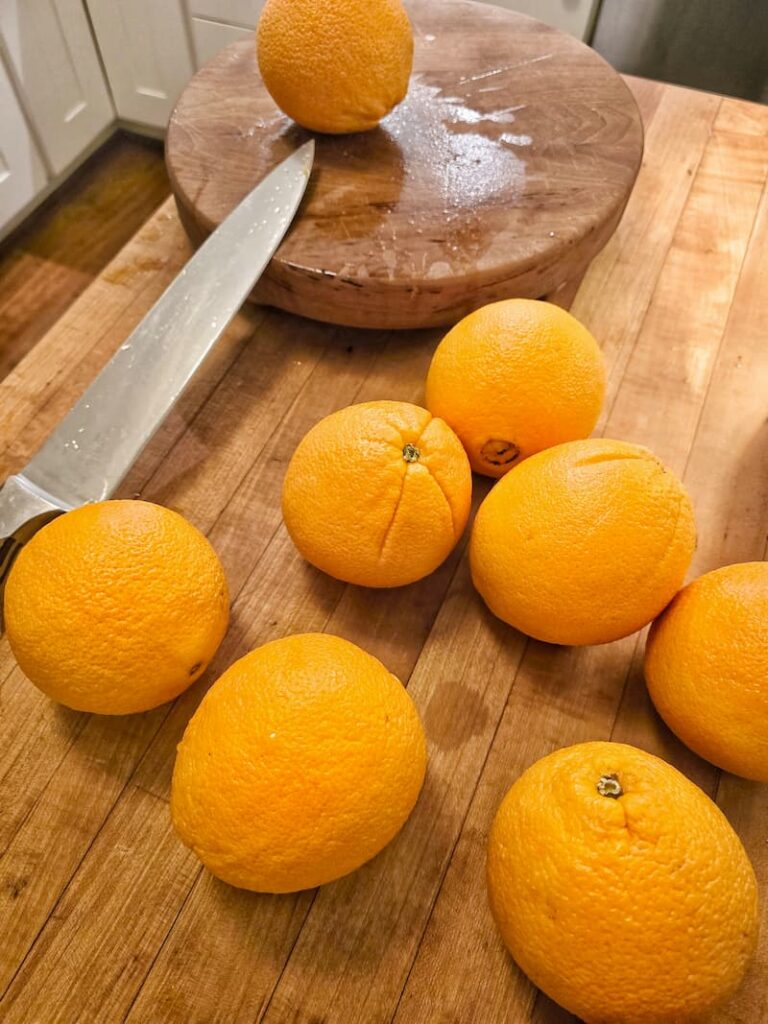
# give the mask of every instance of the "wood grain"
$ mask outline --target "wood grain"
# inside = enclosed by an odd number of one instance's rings
[[[55,194],[0,246],[0,380],[5,376],[55,323],[169,194],[170,188],[158,143],[120,134],[107,141]]]
[[[505,953],[487,911],[483,873],[486,833],[499,800],[514,778],[537,757],[568,742],[612,736],[660,753],[714,795],[743,838],[764,888],[768,881],[767,788],[722,776],[676,742],[649,707],[641,676],[642,634],[598,649],[563,649],[529,641],[492,618],[472,590],[463,546],[431,577],[411,587],[379,594],[344,585],[311,569],[299,559],[280,521],[279,496],[284,467],[301,435],[321,416],[352,401],[389,397],[418,401],[437,332],[365,332],[302,321],[283,313],[247,308],[130,474],[124,491],[176,507],[207,532],[224,560],[234,599],[232,627],[207,677],[170,707],[116,721],[56,709],[22,678],[4,642],[0,644],[0,915],[5,925],[0,954],[0,1019],[18,1024],[241,1024],[415,1024],[562,1023],[574,1019],[536,992]],[[768,351],[763,340],[768,304],[763,275],[768,255],[768,138],[762,112],[744,103],[632,80],[648,131],[645,163],[619,229],[588,270],[571,306],[601,340],[609,369],[609,398],[598,431],[649,444],[684,476],[696,506],[699,534],[696,573],[736,559],[765,558],[768,527]],[[407,827],[381,856],[339,883],[295,896],[263,897],[234,890],[211,878],[172,834],[167,801],[176,743],[208,684],[235,658],[265,640],[310,628],[332,631],[366,646],[406,682],[425,721],[431,751],[427,785]],[[159,212],[0,388],[3,468],[18,469],[150,305],[190,252],[178,221],[167,206]],[[752,1024],[768,1016],[768,920],[748,981],[710,1024]],[[489,485],[476,481],[475,504]]]
[[[517,295],[542,297],[581,275],[616,227],[639,168],[642,151],[642,128],[637,106],[619,76],[593,51],[571,37],[520,14],[467,0],[415,0],[409,5],[416,41],[414,72],[406,100],[372,132],[343,136],[317,136],[317,171],[298,219],[254,293],[255,300],[324,321],[362,327],[410,328],[448,324],[485,302]],[[253,39],[244,39],[225,49],[199,72],[184,92],[171,119],[165,154],[182,222],[196,243],[206,236],[269,169],[309,135],[277,110],[259,76]]]

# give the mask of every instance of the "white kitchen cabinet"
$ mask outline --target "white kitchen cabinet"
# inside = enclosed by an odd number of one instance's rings
[[[30,203],[46,184],[46,172],[40,155],[14,91],[12,83],[4,65],[0,61],[0,110],[2,114],[0,121],[0,227],[11,222],[16,215]]]
[[[481,2],[491,3],[535,17],[581,39],[587,38],[600,0],[481,0]],[[193,19],[200,18],[215,22],[227,23],[232,26],[255,27],[265,0],[187,0],[189,12]],[[444,0],[432,0],[437,5]]]
[[[53,172],[58,174],[77,158],[112,122],[114,114],[85,12],[80,0],[0,0],[0,35],[9,69],[14,78]]]
[[[583,40],[588,38],[600,0],[479,0],[483,2],[490,3],[531,16]]]
[[[200,67],[226,46],[239,39],[246,37],[252,38],[254,34],[254,29],[193,17],[191,18],[193,46],[196,60],[196,67]]]
[[[181,0],[86,0],[109,81],[119,118],[141,125],[164,129],[177,98],[194,72],[185,10]]]
[[[264,5],[265,0],[187,0],[188,11],[192,17],[227,23],[232,26],[251,28],[255,27],[261,10]]]

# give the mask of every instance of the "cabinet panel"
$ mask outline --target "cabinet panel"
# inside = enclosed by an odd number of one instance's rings
[[[195,17],[228,23],[244,27],[255,27],[265,0],[187,0],[188,7],[191,15]]]
[[[529,15],[584,40],[590,32],[594,12],[600,0],[481,0],[481,2],[489,2],[505,8]]]
[[[210,59],[220,50],[234,41],[246,37],[253,37],[253,30],[198,18],[192,18],[192,33],[197,67],[200,67]]]
[[[594,10],[600,0],[481,0],[535,17],[583,40],[590,30]],[[248,27],[255,27],[265,0],[187,0],[190,14],[194,17]],[[433,0],[436,5],[443,0]]]
[[[0,109],[2,113],[0,120],[0,234],[5,225],[25,206],[30,202],[46,183],[46,175],[42,161],[14,92],[11,81],[5,68],[0,61]]]
[[[193,73],[193,67],[182,0],[87,0],[92,21],[109,79],[118,115],[123,118],[156,127],[165,127],[176,99]]]
[[[74,160],[113,119],[113,111],[84,9],[80,0],[0,0],[0,31],[8,61],[53,171],[58,173]]]

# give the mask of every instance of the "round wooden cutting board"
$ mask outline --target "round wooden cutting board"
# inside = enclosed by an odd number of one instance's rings
[[[361,327],[409,328],[450,324],[486,302],[513,296],[543,297],[581,274],[615,229],[640,166],[643,144],[642,124],[635,102],[618,74],[587,46],[530,18],[491,6],[460,0],[414,0],[408,7],[415,33],[414,70],[407,99],[373,131],[356,135],[319,136],[315,169],[299,216],[251,297],[256,301],[321,320]],[[251,38],[225,48],[195,76],[183,94],[169,123],[167,163],[182,222],[193,241],[199,243],[268,171],[310,135],[278,111],[261,80]]]

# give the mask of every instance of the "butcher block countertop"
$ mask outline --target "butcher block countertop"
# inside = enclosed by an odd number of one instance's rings
[[[538,993],[507,956],[486,908],[484,865],[487,831],[502,796],[525,767],[560,745],[608,737],[642,746],[677,765],[717,801],[743,840],[763,886],[763,937],[757,960],[736,998],[711,1018],[715,1024],[755,1024],[768,1018],[768,788],[720,773],[678,744],[650,708],[641,675],[642,634],[599,648],[561,649],[527,639],[493,618],[471,587],[464,542],[434,575],[408,588],[379,593],[344,585],[303,564],[282,526],[279,500],[284,469],[298,441],[319,418],[348,403],[383,398],[418,402],[438,332],[384,333],[338,329],[255,307],[243,311],[134,468],[122,491],[176,508],[207,533],[224,562],[233,598],[232,626],[207,677],[175,703],[147,714],[115,719],[76,713],[53,705],[24,679],[2,640],[0,660],[0,1016],[5,1024],[73,1022],[173,1024],[469,1024],[562,1024],[573,1019]],[[695,503],[699,532],[694,574],[734,561],[765,559],[768,507],[768,108],[632,79],[647,130],[644,165],[619,229],[577,288],[555,296],[589,326],[604,348],[610,385],[599,432],[648,445],[682,475]],[[168,797],[175,747],[207,684],[246,650],[287,633],[317,630],[341,634],[372,652],[406,683],[424,719],[430,755],[426,785],[407,827],[381,855],[353,875],[317,891],[274,897],[240,892],[213,879],[171,831]],[[23,465],[190,255],[171,202],[163,206],[0,388],[3,476]],[[476,479],[476,502],[487,492],[489,482]]]

